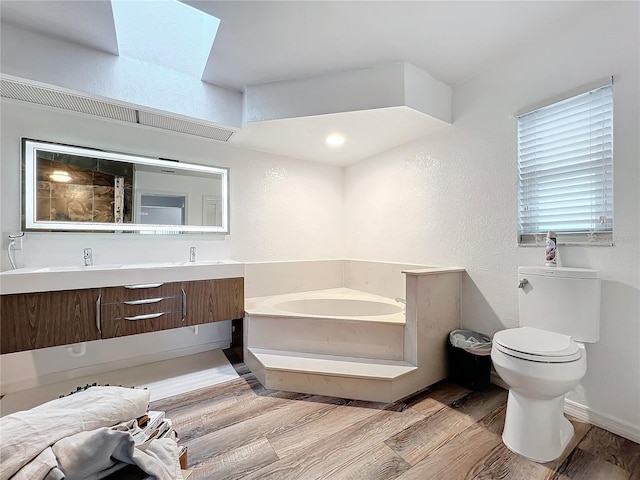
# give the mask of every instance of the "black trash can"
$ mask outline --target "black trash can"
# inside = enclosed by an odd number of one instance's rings
[[[449,364],[449,375],[452,380],[464,387],[473,390],[486,390],[490,384],[491,360],[490,356],[492,344],[491,338],[484,334],[470,330],[458,329],[450,332],[447,345]]]

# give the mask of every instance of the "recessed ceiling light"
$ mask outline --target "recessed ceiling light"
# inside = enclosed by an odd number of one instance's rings
[[[341,134],[336,133],[330,135],[326,137],[326,142],[329,146],[333,147],[337,147],[342,145],[344,143],[345,139],[343,135]]]
[[[65,171],[56,170],[50,175],[49,176],[53,181],[60,182],[69,182],[71,179],[70,175]]]

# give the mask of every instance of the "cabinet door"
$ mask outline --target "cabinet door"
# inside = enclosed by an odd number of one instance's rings
[[[1,354],[95,340],[99,339],[99,332],[96,325],[96,305],[99,293],[99,289],[87,289],[83,290],[75,290],[5,295],[0,296]]]
[[[238,319],[244,317],[244,278],[231,278],[185,282],[182,284],[186,295],[186,305],[185,326],[194,325],[219,321]]]

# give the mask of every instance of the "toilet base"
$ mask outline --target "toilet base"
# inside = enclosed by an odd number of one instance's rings
[[[509,391],[505,422],[502,438],[505,445],[512,451],[533,461],[541,463],[552,461],[561,456],[574,435],[573,425],[567,420],[563,413],[564,407],[564,396],[548,399],[532,398],[528,397],[512,390]]]

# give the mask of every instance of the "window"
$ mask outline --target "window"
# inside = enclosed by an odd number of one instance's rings
[[[611,244],[613,229],[613,86],[610,79],[596,88],[518,115],[519,226],[519,244],[536,244],[542,242],[548,231],[556,232],[559,243]]]

